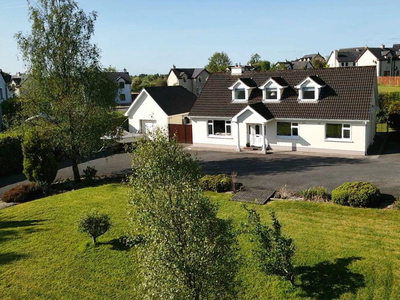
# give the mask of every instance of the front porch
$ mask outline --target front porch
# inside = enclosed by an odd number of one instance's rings
[[[236,151],[241,152],[260,152],[266,154],[269,147],[267,125],[273,119],[267,117],[263,114],[255,110],[253,107],[248,106],[232,118],[232,123],[236,125],[235,135],[236,143]]]

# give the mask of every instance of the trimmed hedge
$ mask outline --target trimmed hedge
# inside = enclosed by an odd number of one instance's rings
[[[337,204],[348,206],[357,207],[372,207],[376,206],[379,202],[380,198],[380,190],[374,185],[368,182],[348,182],[343,184],[332,191],[332,201]]]
[[[26,184],[18,185],[11,189],[5,193],[2,199],[3,202],[9,203],[13,202],[18,203],[22,203],[34,200],[42,197],[43,195],[43,191],[41,187],[36,185],[32,183],[30,183]]]
[[[23,169],[23,158],[21,142],[22,142],[22,137],[20,134],[13,132],[5,132],[0,134],[0,177],[3,177],[19,173],[21,173]]]
[[[203,190],[208,191],[220,192],[224,192],[231,191],[232,189],[232,178],[224,174],[219,174],[217,175],[206,175],[200,179],[200,184]]]

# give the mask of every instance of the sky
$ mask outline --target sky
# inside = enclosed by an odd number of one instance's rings
[[[385,4],[375,0],[250,0],[243,1],[227,0],[81,0],[77,3],[87,12],[97,11],[98,17],[93,42],[97,44],[101,50],[101,62],[104,67],[111,65],[119,70],[126,68],[131,75],[160,73],[166,75],[173,64],[179,67],[204,67],[213,53],[223,51],[228,54],[232,62],[245,64],[253,53],[258,53],[262,59],[272,62],[295,59],[304,55],[318,52],[327,57],[334,49],[365,46],[377,47],[383,44],[390,46],[395,43],[400,43],[399,17],[400,1],[393,1]],[[0,29],[0,69],[13,74],[26,70],[13,35],[20,31],[27,34],[31,31],[26,0],[0,0]]]

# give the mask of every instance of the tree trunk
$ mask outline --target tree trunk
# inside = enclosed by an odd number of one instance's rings
[[[74,179],[75,183],[79,183],[80,181],[80,176],[77,160],[78,159],[74,158],[72,160],[72,166]]]
[[[96,237],[92,237],[93,244],[95,245],[96,243]]]

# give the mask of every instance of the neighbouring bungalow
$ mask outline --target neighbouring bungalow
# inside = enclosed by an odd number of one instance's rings
[[[192,122],[193,146],[212,148],[235,149],[239,151],[246,149],[257,149],[261,152],[280,150],[318,152],[355,155],[365,155],[375,136],[376,120],[376,113],[378,109],[378,99],[375,67],[366,67],[271,71],[265,72],[243,72],[242,67],[229,73],[212,74],[188,116]]]
[[[129,118],[129,132],[133,134],[151,132],[157,127],[164,128],[168,128],[169,124],[182,125],[189,121],[187,117],[197,98],[197,96],[190,92],[185,88],[181,86],[169,86],[165,87],[144,87],[124,115]]]

